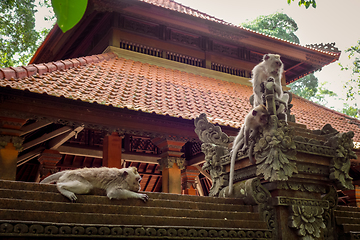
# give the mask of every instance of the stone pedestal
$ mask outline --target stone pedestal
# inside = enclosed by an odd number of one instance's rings
[[[237,152],[235,166],[233,195],[229,196],[229,174],[231,157],[227,145],[232,140],[217,127],[208,122],[205,116],[201,115],[195,121],[196,131],[199,137],[203,142],[202,147],[206,161],[204,167],[209,170],[213,180],[212,195],[220,197],[233,197],[242,199],[245,204],[253,205],[259,212],[273,233],[273,239],[279,240],[298,239],[337,239],[334,212],[338,202],[337,189],[346,190],[354,189],[352,179],[349,175],[350,165],[350,159],[357,158],[353,151],[353,132],[340,133],[327,124],[322,130],[312,131],[308,130],[305,126],[289,122],[279,121],[276,115],[270,116],[269,123],[254,140],[252,152],[256,163],[252,165],[249,159],[250,150]]]

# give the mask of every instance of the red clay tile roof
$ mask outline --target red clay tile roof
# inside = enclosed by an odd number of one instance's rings
[[[42,64],[29,65],[25,67],[9,68],[0,69],[0,87],[10,87],[14,89],[25,90],[35,93],[45,94],[88,102],[95,102],[99,104],[139,111],[189,119],[194,119],[202,113],[206,113],[211,122],[236,128],[240,127],[246,114],[250,110],[249,97],[252,93],[252,87],[171,69],[118,57],[113,52],[97,55]],[[294,96],[292,112],[296,117],[297,122],[305,125],[311,130],[320,129],[328,123],[341,132],[352,130],[355,134],[354,141],[360,142],[360,121],[316,104],[299,97]]]

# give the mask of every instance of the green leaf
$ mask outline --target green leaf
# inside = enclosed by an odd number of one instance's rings
[[[64,33],[72,28],[80,21],[84,14],[87,6],[88,0],[51,0],[54,11],[57,18],[57,23],[60,28]]]

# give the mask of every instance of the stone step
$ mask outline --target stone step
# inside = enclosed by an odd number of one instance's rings
[[[209,203],[201,201],[197,203],[195,197],[193,202],[190,198],[182,198],[190,201],[172,200],[167,200],[164,196],[160,197],[158,196],[162,194],[155,194],[147,193],[149,196],[149,200],[145,203],[139,199],[129,200],[123,200],[109,199],[105,196],[93,195],[77,195],[77,202],[72,204],[87,204],[110,205],[129,205],[131,202],[131,206],[161,207],[169,208],[188,209],[207,210],[247,212],[252,212],[252,205],[231,204],[221,203]],[[0,189],[0,198],[5,198],[23,200],[27,200],[48,202],[71,203],[69,199],[57,192],[46,192],[32,191],[20,190]],[[166,196],[173,197],[172,194],[165,194]]]
[[[337,211],[344,212],[360,212],[360,208],[359,207],[345,206],[337,206],[335,212],[339,212]]]
[[[260,229],[266,229],[267,227],[266,223],[261,221],[249,220],[214,219],[190,217],[181,217],[161,216],[125,214],[106,214],[70,212],[45,211],[39,210],[38,211],[30,210],[0,209],[0,214],[2,220],[19,221],[34,221],[43,222],[66,223],[96,224],[121,225],[143,225],[166,226],[187,226],[206,227],[229,228]]]
[[[233,198],[220,198],[212,197],[196,196],[176,194],[158,193],[146,192],[142,192],[148,194],[150,198],[157,199],[161,199],[181,201],[201,202],[210,203],[230,204],[243,205],[243,203],[241,200]],[[58,193],[56,186],[52,184],[42,184],[26,182],[14,181],[0,180],[0,189],[22,190],[31,191],[35,191],[52,193]],[[101,195],[105,195],[105,191],[97,189],[92,192],[91,194]]]
[[[359,232],[360,230],[360,224],[353,224],[349,223],[347,224],[343,224],[343,227],[344,233],[355,232]]]
[[[360,218],[345,217],[341,217],[337,216],[335,217],[336,219],[336,223],[339,225],[351,224],[354,225],[354,224],[359,225],[360,228]]]
[[[113,205],[103,204],[66,203],[60,202],[41,201],[0,198],[0,208],[4,209],[19,210],[26,210],[35,211],[39,210],[49,212],[89,213],[108,214],[137,215],[149,215],[154,216],[185,217],[203,218],[237,220],[250,220],[255,221],[259,219],[258,213],[233,211],[210,210],[186,209],[162,207],[162,206],[152,207],[148,205],[140,206]]]
[[[336,217],[342,217],[349,218],[360,219],[360,211],[353,211],[355,212],[347,211],[341,211],[337,210],[335,214]]]

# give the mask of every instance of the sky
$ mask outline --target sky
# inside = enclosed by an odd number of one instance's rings
[[[277,12],[282,12],[293,18],[298,25],[299,30],[295,33],[300,40],[301,45],[320,43],[329,43],[336,42],[335,46],[342,51],[339,61],[324,67],[321,72],[316,72],[315,75],[319,80],[320,84],[326,82],[325,88],[333,91],[338,94],[339,98],[345,99],[347,93],[343,88],[344,83],[351,78],[351,71],[342,71],[338,63],[340,63],[346,66],[351,66],[351,62],[348,58],[348,54],[343,51],[350,47],[355,45],[360,38],[360,30],[356,27],[359,21],[358,14],[360,7],[360,0],[316,0],[317,6],[314,10],[311,6],[307,9],[303,6],[299,8],[297,0],[288,5],[286,0],[193,0],[175,0],[184,5],[237,25],[247,21],[250,21],[261,15],[268,15]],[[44,27],[49,27],[54,23],[47,23],[43,20],[43,16],[47,14],[46,11],[40,9],[36,17],[36,28],[41,29]],[[328,103],[327,107],[332,107],[338,110],[342,109],[344,100],[334,100],[328,99]],[[360,106],[360,96],[355,100],[346,102],[352,107],[356,102]]]

